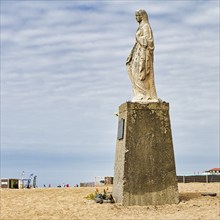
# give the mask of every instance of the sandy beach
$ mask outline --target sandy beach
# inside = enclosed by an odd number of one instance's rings
[[[26,189],[1,189],[1,220],[9,220],[14,219],[18,220],[31,219],[55,219],[59,220],[72,219],[72,220],[79,219],[85,220],[90,219],[112,219],[116,220],[121,219],[127,220],[146,219],[182,219],[215,220],[220,219],[220,183],[182,183],[178,184],[180,196],[180,204],[153,206],[139,206],[125,207],[118,204],[112,204],[108,203],[100,204],[96,203],[92,200],[84,199],[87,195],[94,192],[96,188],[92,187],[76,188],[72,187],[68,188],[48,188]],[[218,194],[214,197],[208,196],[202,196],[201,193],[211,193],[210,192]],[[99,191],[102,192],[105,187],[98,187]],[[109,191],[111,191],[112,187],[108,185]]]

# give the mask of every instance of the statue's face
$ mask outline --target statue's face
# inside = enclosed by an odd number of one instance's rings
[[[137,22],[141,23],[140,22],[142,21],[142,17],[139,13],[135,13],[135,15]]]

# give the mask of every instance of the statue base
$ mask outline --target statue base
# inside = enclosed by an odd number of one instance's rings
[[[146,205],[157,205],[178,203],[179,201],[178,189],[176,175],[172,138],[169,115],[169,104],[164,102],[143,104],[131,102],[123,103],[119,108],[119,121],[114,172],[113,193],[113,197],[116,202],[126,206],[137,205],[143,206]]]

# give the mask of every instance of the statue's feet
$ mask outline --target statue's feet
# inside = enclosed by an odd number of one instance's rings
[[[142,95],[137,95],[139,96],[134,96],[132,100],[132,102],[145,103],[153,103],[151,102],[155,103],[163,101],[160,99],[152,99],[148,97],[146,97]]]

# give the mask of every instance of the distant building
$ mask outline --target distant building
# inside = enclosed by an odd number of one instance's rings
[[[98,186],[111,185],[113,184],[113,177],[109,176],[104,176],[106,177],[102,176],[96,176],[95,179],[95,186]]]
[[[216,175],[220,175],[220,168],[213,168],[207,171],[205,171],[205,174],[209,174],[214,175],[212,174]]]
[[[80,183],[80,187],[94,187],[95,186],[95,182],[83,182],[85,183]]]
[[[103,176],[96,176],[95,179],[95,186],[104,186],[105,184],[105,177]]]
[[[105,185],[112,185],[113,183],[113,177],[108,176],[106,177],[105,178]]]
[[[1,179],[0,188],[18,189],[23,188],[23,185],[21,180],[20,179],[12,178],[3,178]]]
[[[100,186],[111,185],[113,184],[113,177],[107,176],[106,177],[102,176],[96,176],[95,178],[95,182],[88,182],[80,183],[80,187],[92,187],[96,186],[96,187]]]

